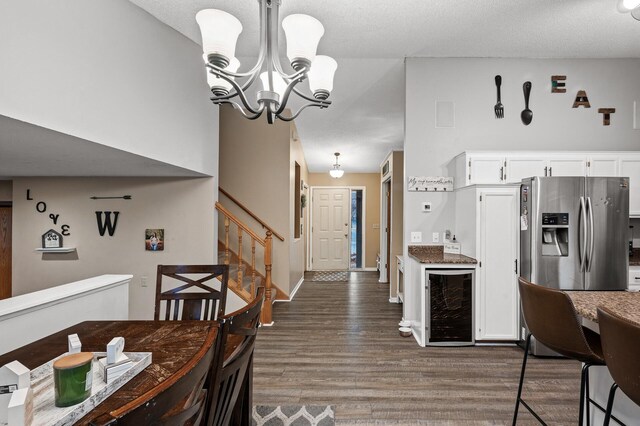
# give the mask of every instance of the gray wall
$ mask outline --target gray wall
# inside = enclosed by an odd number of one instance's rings
[[[406,63],[405,167],[405,183],[409,176],[430,176],[447,175],[447,163],[460,152],[472,150],[640,150],[640,130],[633,130],[633,102],[637,101],[640,109],[640,59],[470,59],[464,58],[450,59],[407,58]],[[423,242],[431,242],[431,232],[442,232],[449,227],[454,231],[454,194],[411,193],[405,190],[404,207],[405,248],[410,238],[410,231],[423,231]],[[450,101],[455,103],[455,128],[435,128],[435,101]],[[532,82],[533,87],[530,106],[534,114],[532,125],[524,126],[520,120],[520,113],[524,108],[522,85],[527,80]],[[497,100],[494,78],[497,73],[503,76],[502,101],[505,106],[505,118],[499,121],[494,118],[493,107]],[[567,94],[551,94],[551,75],[567,75]],[[586,89],[592,108],[571,109],[577,90]],[[597,108],[616,107],[610,127],[604,127]],[[420,206],[422,201],[432,201],[433,213],[421,213]]]
[[[217,175],[218,110],[209,102],[201,47],[126,0],[70,0],[66,1],[8,0],[0,4],[0,114],[102,144],[210,175]]]

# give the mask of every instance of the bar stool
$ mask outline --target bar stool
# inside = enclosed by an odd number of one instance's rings
[[[618,387],[636,404],[640,405],[640,364],[637,359],[640,352],[640,325],[635,324],[617,315],[606,308],[598,308],[598,319],[603,348],[604,357],[609,371],[615,382],[611,387],[603,426],[608,426],[612,418],[618,422],[612,415],[612,411],[615,394]]]
[[[588,369],[594,365],[601,366],[605,364],[600,341],[598,334],[582,326],[569,296],[561,291],[539,286],[520,278],[519,286],[523,315],[530,332],[527,336],[513,421],[516,426],[518,411],[520,403],[542,424],[546,424],[521,397],[524,378],[530,343],[532,335],[539,341],[553,350],[566,357],[575,359],[584,363],[581,375],[579,425],[583,424],[585,400],[586,402],[586,425],[589,426],[589,410],[591,402],[603,411],[604,409],[589,397],[589,380]]]

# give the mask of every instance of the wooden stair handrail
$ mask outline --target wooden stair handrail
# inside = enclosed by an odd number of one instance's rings
[[[218,202],[216,202],[215,207],[233,222],[240,228],[247,233],[261,245],[264,247],[267,245],[264,239],[248,227],[234,215],[221,204]]]
[[[259,223],[264,228],[268,230],[281,241],[284,241],[284,237],[273,229],[250,210],[243,204],[230,194],[221,187],[219,187],[219,191],[223,194],[230,200],[238,206]]]

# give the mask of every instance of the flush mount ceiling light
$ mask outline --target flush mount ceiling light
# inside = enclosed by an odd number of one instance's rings
[[[635,20],[640,20],[640,0],[622,0],[622,8],[630,12],[633,18],[637,19]]]
[[[276,118],[286,121],[294,120],[306,107],[313,106],[326,109],[331,103],[328,99],[333,88],[333,79],[337,66],[336,61],[328,56],[316,55],[317,46],[324,32],[324,28],[320,22],[311,16],[300,14],[289,15],[282,20],[282,26],[286,37],[287,55],[293,72],[288,74],[284,71],[279,58],[278,33],[280,0],[258,0],[260,5],[260,46],[257,63],[247,72],[237,72],[240,64],[235,57],[235,48],[238,37],[242,30],[242,25],[238,19],[226,12],[215,9],[200,10],[196,15],[196,20],[201,29],[205,64],[208,74],[208,81],[213,95],[211,99],[214,104],[230,104],[241,112],[247,119],[256,119],[266,112],[268,122],[273,123]],[[282,115],[292,92],[307,102],[297,112],[290,116]],[[259,77],[263,88],[257,92],[257,106],[248,100],[246,92]],[[308,79],[311,94],[303,93],[296,85]]]
[[[336,161],[332,169],[331,168],[329,172],[331,176],[331,177],[336,178],[336,179],[342,177],[344,173],[344,170],[340,169],[340,165],[338,163],[338,158],[341,154],[338,152],[334,153],[334,154],[336,158]]]

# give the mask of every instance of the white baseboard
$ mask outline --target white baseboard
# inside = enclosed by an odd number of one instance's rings
[[[274,325],[274,321],[270,322],[272,323],[265,324],[261,324],[261,326],[265,327],[269,327]]]
[[[389,300],[390,303],[399,303],[398,298],[396,297],[390,297]]]
[[[276,300],[273,302],[291,302],[293,299],[298,290],[304,281],[304,275],[299,281],[294,288],[294,289],[289,296],[289,299],[285,300]]]
[[[364,271],[368,271],[373,272],[377,271],[377,268],[375,267],[366,267],[360,270]]]

